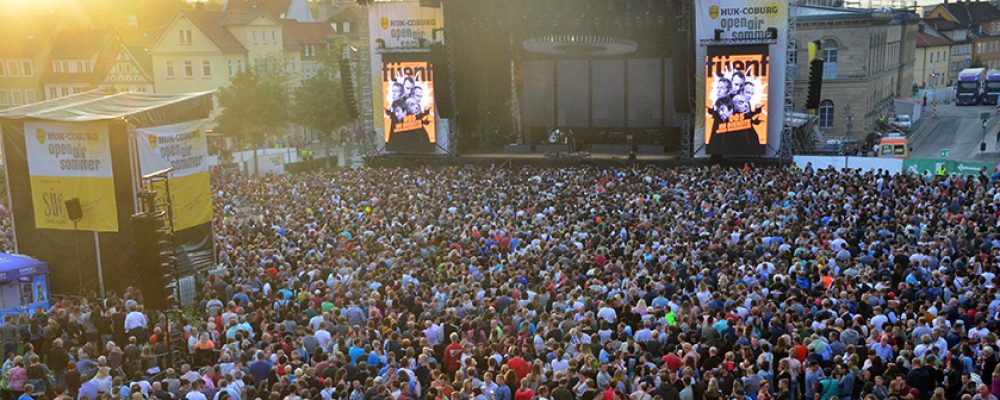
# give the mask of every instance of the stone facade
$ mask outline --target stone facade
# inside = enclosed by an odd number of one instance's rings
[[[848,136],[848,115],[852,115],[850,137],[862,138],[873,129],[880,115],[888,113],[894,98],[912,96],[918,18],[915,14],[904,12],[875,12],[867,10],[831,9],[829,15],[823,15],[822,9],[799,20],[795,37],[797,68],[794,85],[794,102],[796,111],[803,111],[808,89],[809,65],[807,45],[810,41],[820,40],[822,44],[819,55],[829,61],[825,67],[819,114],[821,131],[825,138],[840,138]]]

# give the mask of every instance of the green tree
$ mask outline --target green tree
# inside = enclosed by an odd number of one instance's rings
[[[328,52],[321,68],[317,71],[316,75],[307,80],[295,91],[292,115],[296,123],[319,134],[324,146],[329,161],[330,148],[332,143],[340,143],[342,138],[336,134],[337,130],[353,121],[347,110],[347,106],[342,95],[342,87],[338,76],[339,66],[336,52]]]
[[[978,57],[976,57],[969,66],[968,68],[986,68],[986,66],[984,62]]]
[[[258,61],[254,66],[238,73],[230,79],[230,84],[218,91],[218,103],[222,110],[216,121],[224,134],[239,139],[241,143],[250,143],[253,147],[254,174],[259,173],[257,152],[260,147],[269,139],[285,128],[288,121],[289,77],[284,71],[284,61],[276,56]]]

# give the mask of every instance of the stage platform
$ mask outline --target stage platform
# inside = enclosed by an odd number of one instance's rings
[[[515,167],[531,166],[536,167],[564,167],[585,165],[600,166],[624,166],[632,164],[627,154],[613,153],[553,153],[531,152],[509,152],[498,151],[488,152],[463,154],[455,156],[443,155],[389,154],[366,158],[366,165],[380,167],[443,166],[447,165],[474,166],[486,167],[500,165]],[[649,165],[670,166],[681,165],[679,154],[637,154],[634,163],[641,165]]]
[[[470,153],[453,156],[449,155],[414,154],[387,154],[365,158],[365,165],[372,167],[454,166],[466,166],[489,167],[493,166],[516,167],[536,167],[551,168],[581,166],[611,167],[635,165],[641,166],[652,165],[662,167],[721,164],[726,165],[741,165],[748,163],[759,165],[770,165],[779,164],[776,158],[739,158],[713,159],[704,158],[683,160],[678,153],[636,154],[635,161],[630,161],[627,154],[617,153],[545,153],[536,151],[526,152],[522,151],[516,152],[500,150],[495,151]]]

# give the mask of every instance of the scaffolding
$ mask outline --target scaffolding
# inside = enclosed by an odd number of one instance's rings
[[[796,32],[797,8],[800,0],[789,0],[787,31],[787,50],[786,54],[784,114],[778,158],[783,163],[791,163],[793,158],[793,129],[789,122],[789,116],[794,112],[794,89],[795,75],[797,68],[795,61],[798,59],[790,56],[797,50],[793,38]]]

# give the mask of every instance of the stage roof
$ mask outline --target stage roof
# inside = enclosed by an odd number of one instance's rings
[[[147,126],[154,121],[161,120],[165,117],[185,117],[189,119],[207,118],[212,109],[212,91],[186,94],[160,95],[133,93],[108,93],[95,90],[56,99],[44,101],[7,109],[0,111],[0,119],[14,120],[31,119],[66,122],[84,122],[124,118],[137,127]]]

